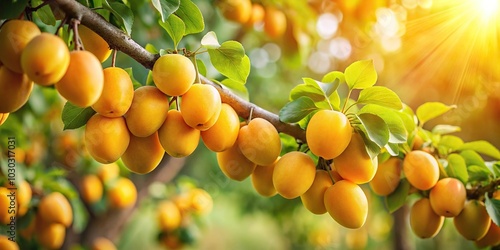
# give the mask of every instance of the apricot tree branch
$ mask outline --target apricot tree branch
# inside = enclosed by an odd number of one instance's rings
[[[151,70],[159,55],[150,53],[122,31],[108,22],[98,14],[74,0],[54,0],[57,7],[67,15],[74,18],[81,20],[81,23],[100,35],[103,39],[107,41],[111,48],[118,50],[128,55],[146,68]],[[200,77],[201,83],[209,84],[215,87],[220,93],[222,101],[233,107],[241,118],[248,119],[251,109],[253,109],[253,117],[259,117],[267,120],[273,124],[278,131],[292,136],[302,142],[306,142],[305,131],[296,124],[289,124],[281,122],[277,115],[260,107],[241,98],[205,77]]]

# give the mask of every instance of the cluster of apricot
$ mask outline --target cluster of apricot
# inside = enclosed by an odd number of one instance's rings
[[[7,181],[7,178],[3,177],[1,178],[5,180],[4,186],[0,186],[0,221],[3,225],[7,225],[9,234],[12,230],[12,226],[15,232],[16,224],[16,218],[21,217],[26,215],[29,209],[32,196],[32,191],[31,187],[28,182],[24,181],[24,180],[18,183],[20,184],[16,187],[15,183]],[[12,241],[8,239],[8,237],[2,235],[0,238],[0,249],[19,249],[17,243]]]

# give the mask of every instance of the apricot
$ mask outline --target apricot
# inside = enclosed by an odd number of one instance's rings
[[[160,143],[158,133],[155,132],[151,135],[147,137],[137,137],[133,135],[130,136],[130,142],[126,150],[121,158],[126,167],[131,171],[138,174],[145,174],[150,172],[154,170],[159,164],[164,156],[165,152]]]
[[[152,73],[153,80],[157,88],[167,95],[172,96],[181,96],[187,92],[195,81],[197,73],[195,68],[190,59],[185,56],[178,54],[166,54],[157,59],[153,66]]]
[[[249,19],[251,15],[252,11],[252,2],[249,0],[223,0],[218,2],[218,7],[221,12],[222,16],[228,20],[236,22],[242,24],[246,23]]]
[[[0,64],[0,89],[3,91],[0,91],[0,113],[7,113],[14,112],[21,108],[28,100],[30,95],[33,88],[33,82],[24,74],[15,73],[4,66]]]
[[[95,55],[95,56],[100,62],[104,62],[110,55],[112,51],[109,46],[107,42],[100,36],[92,30],[87,27],[83,25],[78,25],[78,30],[79,36],[85,50],[90,52]]]
[[[324,198],[324,202],[326,209],[332,218],[341,225],[347,228],[356,229],[362,227],[366,220],[368,212],[368,201],[366,196],[362,189],[356,184],[348,180],[341,180],[331,186],[325,191]]]
[[[366,228],[359,228],[361,229],[347,231],[345,237],[346,245],[349,249],[356,250],[367,249],[368,239],[368,233]]]
[[[87,51],[72,51],[70,54],[70,63],[64,75],[55,85],[58,92],[70,102],[80,107],[87,107],[93,105],[97,102],[103,91],[104,85],[104,75],[102,67],[99,60],[91,53]]]
[[[2,48],[0,51],[0,62],[6,67],[10,70],[19,74],[22,74],[23,72],[21,65],[21,56],[22,52],[28,43],[35,37],[41,34],[40,30],[35,23],[25,20],[10,20],[3,24],[0,30],[0,48]]]
[[[316,174],[313,183],[309,189],[302,195],[300,197],[303,204],[309,211],[315,214],[323,214],[327,212],[325,205],[324,200],[325,193],[328,188],[333,185],[332,179],[327,171],[323,170],[316,170]]]
[[[346,116],[341,112],[329,110],[320,110],[312,116],[312,117],[306,128],[306,138],[308,146],[312,153],[325,159],[332,159],[337,157],[346,149],[350,142],[353,133],[352,128]]]
[[[432,238],[439,233],[443,225],[444,221],[444,217],[439,215],[435,213],[431,206],[430,200],[427,198],[422,198],[414,203],[411,208],[410,213],[410,224],[411,228],[415,235],[421,238]]]
[[[239,181],[242,181],[252,174],[252,173],[256,167],[256,164],[249,160],[243,155],[238,146],[236,144],[231,147],[225,151],[216,153],[217,161],[219,166],[222,171],[228,178]]]
[[[37,221],[36,226],[36,234],[35,234],[37,242],[43,247],[47,249],[60,249],[65,240],[66,230],[65,226],[59,223],[45,223],[47,222],[38,223]]]
[[[189,90],[182,96],[180,110],[183,118],[188,125],[202,131],[207,130],[214,125],[220,114],[221,106],[221,99],[219,93],[213,86],[205,84],[193,84]]]
[[[103,195],[103,185],[100,179],[95,175],[87,175],[81,178],[80,187],[81,196],[82,200],[88,204],[93,204],[100,200],[102,200],[101,199]]]
[[[179,209],[174,202],[167,200],[163,200],[165,201],[160,202],[157,209],[158,219],[160,230],[169,232],[174,230],[180,227],[182,219],[181,213]]]
[[[215,152],[221,152],[227,149],[235,144],[237,139],[240,128],[239,118],[235,110],[229,105],[225,103],[222,103],[220,114],[217,120],[213,126],[207,130],[201,132],[201,137],[206,147]]]
[[[158,131],[158,135],[162,146],[167,153],[172,156],[178,158],[187,156],[193,153],[197,147],[200,139],[200,131],[187,125],[183,119],[180,111],[176,110],[169,110],[166,118],[163,124]]]
[[[7,119],[9,115],[9,113],[0,113],[0,125],[2,125]]]
[[[131,206],[136,202],[137,196],[137,190],[134,184],[130,179],[123,177],[119,177],[115,182],[111,184],[111,187],[107,191],[108,201],[111,207],[120,209],[125,208]]]
[[[344,151],[340,155],[333,159],[334,164],[337,171],[342,177],[344,179],[349,180],[357,184],[361,184],[366,183],[372,180],[377,170],[378,166],[378,162],[376,158],[372,160],[368,154],[366,150],[365,145],[362,138],[360,134],[354,133],[351,138],[350,142]]]
[[[9,238],[3,235],[0,235],[0,249],[5,250],[18,250],[20,249],[17,243],[8,239]]]
[[[265,197],[270,197],[274,196],[277,192],[274,186],[273,181],[273,174],[275,166],[277,162],[280,158],[278,157],[275,162],[267,166],[262,166],[258,165],[254,170],[251,176],[251,181],[254,188],[259,194]]]
[[[306,192],[310,188],[314,181],[316,172],[315,164],[309,155],[302,152],[293,151],[283,155],[276,163],[273,173],[273,183],[276,190],[280,195],[287,199],[293,199],[298,197]]]
[[[0,222],[4,225],[10,223],[11,219],[11,217],[15,218],[16,214],[16,210],[17,208],[15,202],[13,205],[10,201],[15,200],[15,192],[13,193],[5,187],[0,187]]]
[[[464,184],[460,180],[453,178],[443,178],[437,182],[435,186],[430,190],[429,198],[431,205],[436,214],[447,217],[455,217],[461,212],[464,207],[466,199],[466,190]]]
[[[96,160],[101,163],[108,164],[116,161],[121,157],[128,147],[130,140],[130,135],[124,118],[122,117],[111,118],[103,116],[99,114],[94,114],[87,122],[85,129],[85,145],[90,155]]]
[[[500,227],[497,225],[492,221],[491,220],[490,226],[485,236],[484,236],[480,239],[475,241],[475,245],[479,248],[484,248],[490,246],[495,246],[500,244]]]
[[[246,25],[251,27],[252,26],[259,23],[263,22],[265,15],[265,10],[263,6],[261,4],[257,3],[252,3],[252,7],[250,16],[247,22],[246,21]]]
[[[157,131],[161,127],[165,120],[169,109],[169,101],[166,95],[157,88],[152,86],[142,86],[135,90],[133,99],[130,108],[125,115],[128,128],[132,134],[138,137],[146,137],[151,135]]]
[[[29,208],[29,205],[31,201],[32,197],[32,190],[30,185],[26,180],[22,180],[24,181],[21,181],[18,188],[17,189],[17,193],[18,211],[17,215],[18,217],[22,216],[26,214]]]
[[[378,167],[374,177],[369,183],[372,190],[375,194],[382,196],[386,196],[392,193],[396,189],[400,182],[401,168],[402,160],[396,157],[392,157],[382,163],[380,163]]]
[[[104,84],[102,92],[97,102],[92,105],[92,108],[98,113],[107,117],[116,117],[123,116],[131,106],[134,95],[134,90],[132,80],[126,71],[117,67],[110,67],[103,70]]]
[[[120,172],[119,167],[116,162],[112,162],[114,163],[106,164],[102,164],[98,170],[97,175],[102,182],[105,183],[118,177]]]
[[[276,38],[281,36],[285,33],[287,26],[287,21],[286,16],[283,11],[271,6],[267,6],[265,10],[264,23],[264,30],[267,35],[272,38]]]
[[[439,168],[437,160],[430,154],[426,152],[418,150],[414,150],[406,155],[403,161],[403,170],[407,179],[411,185],[420,190],[427,190],[433,187],[437,182],[439,178]]]
[[[270,165],[277,159],[281,151],[281,141],[277,129],[268,121],[261,118],[254,118],[247,125],[240,128],[237,140],[237,144],[244,155],[250,160],[258,165]]]
[[[39,205],[38,206],[38,213],[45,223],[53,224],[56,223],[60,224],[66,227],[70,226],[73,220],[73,211],[71,206],[67,198],[62,194],[58,192],[53,192],[41,198]]]
[[[32,80],[36,83],[44,86],[51,85],[59,81],[63,78],[70,64],[70,60],[74,60],[70,57],[70,53],[66,44],[60,37],[49,33],[41,33],[41,34],[33,38],[26,46],[22,52],[21,57],[21,66],[24,73]],[[74,83],[76,89],[78,84]]]
[[[468,200],[465,205],[461,212],[453,218],[454,225],[458,232],[466,239],[475,241],[480,239],[485,236],[491,224],[491,219],[488,214],[485,206],[482,201],[474,200]]]
[[[111,240],[108,239],[103,237],[97,237],[97,238],[93,240],[91,248],[91,250],[114,250],[118,249],[116,247]]]
[[[194,188],[189,191],[190,203],[190,207],[194,214],[203,215],[207,214],[212,210],[213,206],[213,202],[212,198],[208,192],[200,188]]]

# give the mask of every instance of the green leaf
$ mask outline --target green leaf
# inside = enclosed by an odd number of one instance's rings
[[[364,60],[355,62],[348,66],[345,70],[345,80],[350,90],[351,89],[364,89],[372,86],[376,83],[377,79],[377,73],[374,67],[373,60]]]
[[[124,69],[129,75],[131,79],[133,84],[134,90],[142,86],[142,84],[135,79],[133,74],[133,70],[130,66],[129,68],[124,68]]]
[[[134,20],[134,16],[132,10],[126,5],[122,3],[118,2],[108,2],[108,0],[104,0],[103,3],[103,8],[104,8],[110,11],[116,18],[121,27],[126,33],[126,34],[130,36],[132,31],[132,27]]]
[[[174,44],[174,48],[177,49],[179,43],[182,39],[184,37],[185,31],[185,25],[183,21],[178,17],[174,15],[170,15],[167,19],[166,23],[160,20],[159,21],[160,26],[164,28],[164,29],[169,35],[171,37]]]
[[[179,8],[180,4],[180,0],[151,0],[152,3],[156,10],[160,13],[162,23],[163,22],[165,22],[167,18]]]
[[[404,177],[400,182],[398,186],[395,191],[387,196],[386,195],[385,202],[389,212],[392,213],[399,209],[401,207],[406,203],[406,199],[408,195],[408,193],[410,189],[410,185],[408,181]]]
[[[200,74],[204,76],[207,76],[207,70],[205,65],[203,61],[199,59],[196,59],[197,68],[199,73]]]
[[[40,19],[43,23],[51,26],[55,26],[56,24],[56,20],[54,15],[49,5],[46,5],[39,9],[35,12],[36,14]],[[43,1],[41,0],[35,0],[37,1],[32,1],[32,5],[35,6],[37,6],[43,3]]]
[[[407,141],[408,133],[402,120],[398,114],[396,114],[400,112],[398,111],[381,106],[372,104],[366,105],[358,111],[358,114],[367,113],[373,114],[378,116],[383,119],[387,126],[389,130],[389,142],[394,143],[403,143]]]
[[[287,123],[294,123],[298,122],[304,118],[309,114],[314,111],[318,109],[315,105],[314,101],[311,98],[304,96],[288,103],[281,109],[279,113],[279,117],[280,121]]]
[[[379,146],[368,137],[366,130],[363,126],[357,125],[354,126],[354,127],[360,130],[360,134],[363,139],[365,146],[365,148],[371,159],[375,159],[381,152],[381,147]]]
[[[447,156],[448,165],[446,171],[449,177],[453,177],[458,179],[464,183],[464,185],[467,184],[468,178],[469,178],[467,170],[467,166],[465,160],[461,155],[457,154],[454,153]]]
[[[398,144],[389,142],[386,146],[385,144],[385,148],[390,155],[393,156],[398,156],[400,151],[399,149],[399,145]]]
[[[145,49],[149,52],[154,54],[158,54],[159,52],[157,48],[152,44],[148,43],[147,45],[146,43]]]
[[[416,113],[418,120],[421,126],[428,121],[437,117],[443,114],[456,107],[456,106],[453,105],[449,106],[439,102],[428,102],[423,104],[417,108]]]
[[[333,71],[328,73],[322,78],[321,82],[326,83],[332,83],[336,81],[337,79],[339,82],[340,83],[344,83],[345,81],[345,76],[343,72],[337,71]]]
[[[340,98],[337,91],[336,91],[339,85],[339,81],[335,81],[332,83],[325,83],[319,82],[311,78],[303,78],[303,84],[298,85],[291,90],[290,95],[290,100],[295,100],[302,96],[306,96],[310,98],[315,102],[317,106],[326,109],[330,109],[339,110]]]
[[[84,126],[90,118],[91,117],[96,113],[91,107],[83,108],[78,107],[68,102],[65,103],[62,113],[62,119],[64,126],[63,130],[70,129],[75,129]]]
[[[458,148],[462,146],[464,142],[463,141],[462,139],[456,136],[450,135],[444,135],[446,136],[442,136],[438,144],[438,147],[441,146],[445,147],[453,151],[457,150]]]
[[[480,141],[474,141],[465,143],[457,149],[460,150],[469,150],[467,149],[473,150],[481,154],[483,154],[489,156],[498,160],[500,160],[500,151],[494,146],[492,144],[488,142],[483,140],[478,140]]]
[[[208,49],[216,49],[222,46],[219,43],[215,32],[211,31],[204,35],[201,41],[201,46]]]
[[[239,42],[233,41],[225,41],[219,48],[215,49],[207,49],[210,56],[210,60],[214,67],[223,75],[229,78],[240,82],[245,83],[248,76],[250,72],[250,62],[249,58],[245,54],[244,48]]]
[[[74,216],[72,217],[74,218],[73,222],[72,227],[76,233],[81,233],[86,228],[88,220],[89,215],[85,206],[79,198],[76,197],[71,199],[70,200]]]
[[[446,134],[453,133],[461,131],[461,128],[457,126],[449,125],[437,125],[432,129],[432,133],[434,134],[438,134],[441,135]]]
[[[200,10],[197,5],[190,0],[180,0],[180,4],[179,9],[175,13],[185,24],[186,29],[185,30],[185,35],[202,32],[204,29],[204,22],[202,14]]]
[[[247,89],[245,85],[242,83],[241,82],[230,79],[226,79],[222,81],[221,84],[229,89],[234,93],[245,100],[249,101],[249,94]]]
[[[27,5],[29,0],[2,0],[2,8],[0,8],[0,20],[3,19],[13,19],[19,17],[19,16],[24,10]]]
[[[357,103],[362,104],[374,104],[394,109],[399,110],[403,108],[402,103],[398,95],[387,87],[379,86],[374,86],[362,90],[359,95]]]
[[[500,200],[495,199],[491,199],[488,197],[488,193],[486,193],[485,196],[485,203],[486,209],[489,215],[492,220],[496,225],[500,225]]]
[[[387,125],[382,118],[376,115],[368,113],[361,113],[363,114],[356,115],[361,123],[364,127],[370,140],[377,144],[380,147],[384,147],[388,143],[390,135],[389,134],[389,130]]]
[[[469,175],[469,181],[489,181],[492,173],[490,171],[486,166],[471,165],[467,167],[467,168]]]
[[[473,150],[464,150],[460,152],[460,155],[465,159],[467,166],[474,165],[482,166],[486,167],[485,163],[483,159],[478,153]]]
[[[299,84],[292,89],[290,93],[290,100],[295,100],[301,97],[306,96],[310,98],[314,101],[317,102],[325,100],[324,94],[321,89],[317,85]]]

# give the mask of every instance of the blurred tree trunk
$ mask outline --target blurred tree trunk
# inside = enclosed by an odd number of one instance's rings
[[[413,248],[410,240],[408,226],[409,207],[406,204],[393,213],[394,223],[393,229],[394,245],[394,249],[401,250],[412,250]]]

